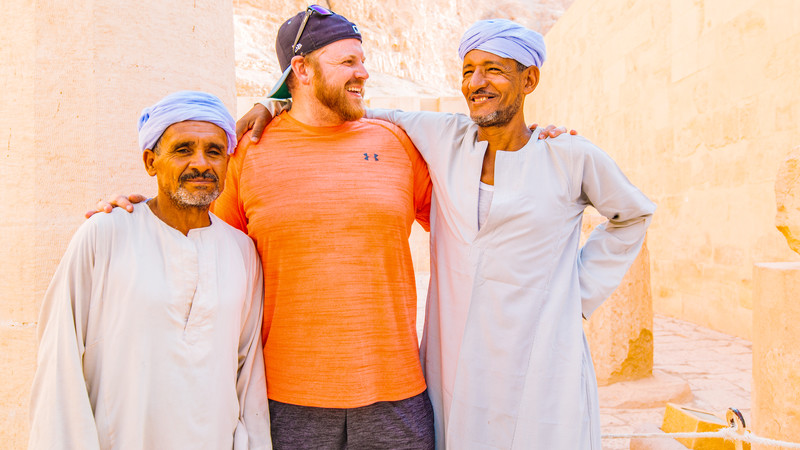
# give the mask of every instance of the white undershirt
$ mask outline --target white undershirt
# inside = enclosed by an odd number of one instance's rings
[[[483,227],[488,217],[494,191],[494,186],[481,182],[480,181],[479,193],[478,216],[479,221],[478,226],[479,229]]]

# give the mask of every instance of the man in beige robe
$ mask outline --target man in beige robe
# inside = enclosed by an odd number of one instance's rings
[[[83,224],[75,234],[55,274],[42,305],[38,329],[39,339],[38,366],[32,389],[30,449],[222,449],[271,448],[265,378],[260,334],[262,315],[262,270],[251,239],[208,212],[209,204],[219,195],[224,183],[228,159],[235,146],[234,121],[220,100],[208,94],[188,91],[171,95],[144,111],[140,120],[140,144],[147,173],[158,178],[158,195],[146,203],[137,204],[132,214],[123,211],[97,215]]]

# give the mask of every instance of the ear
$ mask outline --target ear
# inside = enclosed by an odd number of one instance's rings
[[[527,95],[534,91],[538,84],[540,76],[539,68],[535,66],[530,66],[525,69],[525,84],[523,92]]]
[[[294,75],[301,84],[308,85],[310,84],[313,77],[313,69],[303,56],[294,56],[290,63]]]
[[[152,149],[146,149],[143,153],[143,160],[145,168],[147,172],[150,176],[155,176],[157,172],[154,166],[154,160],[156,159],[156,155]]]

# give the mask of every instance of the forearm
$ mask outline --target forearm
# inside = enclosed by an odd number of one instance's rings
[[[640,216],[623,221],[612,220],[599,226],[593,231],[580,251],[578,261],[579,280],[580,284],[583,316],[587,318],[613,293],[638,255],[644,242],[647,229],[652,218],[652,214],[646,213]]]
[[[637,188],[631,183],[612,159],[604,152],[584,139],[575,136],[573,140],[575,150],[583,154],[581,176],[581,198],[583,203],[594,206],[600,214],[608,218],[608,222],[597,227],[591,234],[580,252],[578,263],[584,317],[588,317],[606,298],[612,294],[637,256],[645,239],[645,235],[656,206]]]

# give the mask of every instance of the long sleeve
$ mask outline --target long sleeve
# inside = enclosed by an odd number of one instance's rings
[[[95,227],[87,221],[76,233],[59,265],[42,303],[38,326],[38,365],[33,383],[31,397],[31,424],[29,449],[99,449],[98,433],[83,371],[83,358],[93,283],[93,269],[95,261]]]
[[[612,159],[600,149],[582,138],[576,137],[572,141],[585,148],[582,164],[580,191],[580,199],[582,203],[592,205],[609,220],[594,229],[579,253],[578,264],[583,316],[587,318],[614,291],[637,256],[645,239],[646,232],[655,210],[655,205],[638,189],[632,185]]]
[[[245,306],[244,317],[238,352],[239,364],[236,387],[240,408],[239,420],[234,435],[234,449],[271,449],[270,425],[261,334],[261,329],[263,314],[263,274],[257,253],[254,248],[249,253],[250,258],[247,262],[249,271],[248,301]]]

